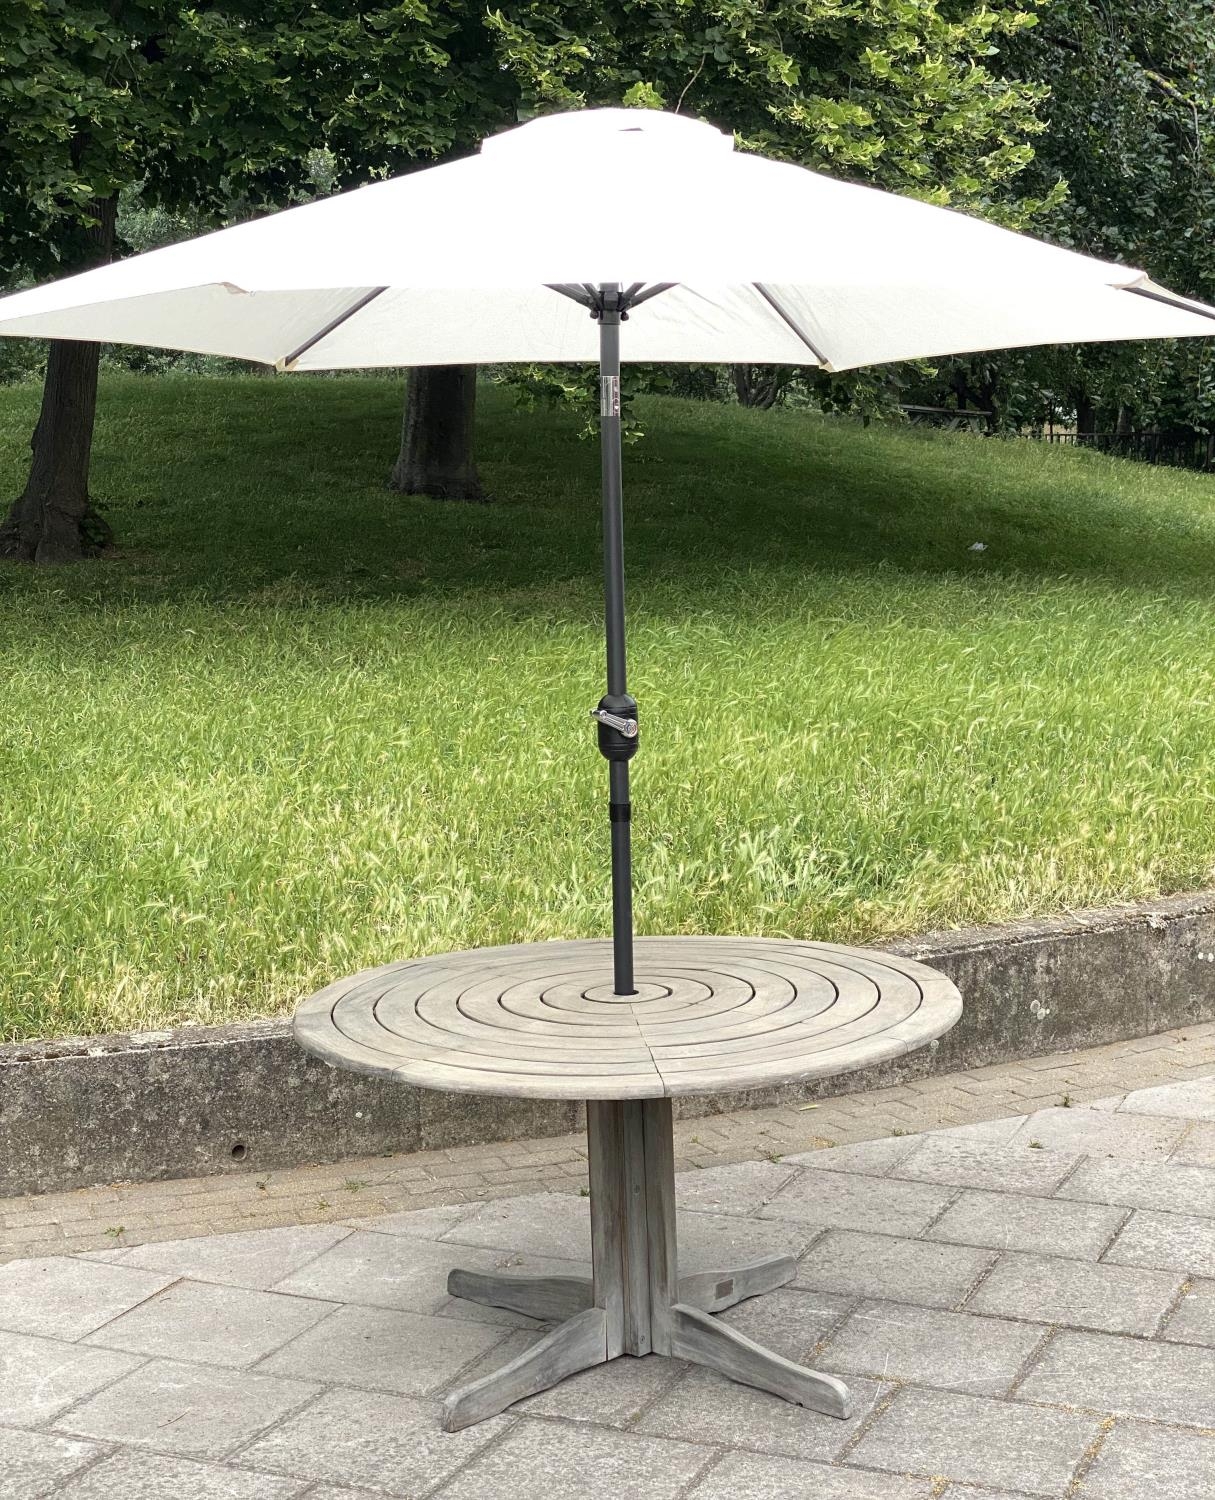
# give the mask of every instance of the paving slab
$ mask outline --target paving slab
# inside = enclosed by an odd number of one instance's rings
[[[442,1237],[443,1245],[466,1245],[584,1263],[590,1261],[590,1199],[566,1194],[541,1193],[487,1202],[478,1206]],[[450,1249],[446,1253],[451,1256],[458,1252]]]
[[[88,1336],[86,1343],[153,1357],[183,1357],[200,1363],[247,1367],[323,1320],[336,1309],[337,1304],[241,1288],[182,1280]]]
[[[840,1326],[855,1304],[852,1297],[823,1292],[783,1288],[769,1294],[746,1300],[718,1316],[723,1321],[777,1353],[798,1363],[805,1362],[817,1345]]]
[[[1131,1160],[1165,1160],[1187,1130],[1186,1122],[1181,1119],[1146,1116],[1127,1116],[1120,1113],[1089,1110],[1082,1107],[1054,1107],[1031,1113],[1010,1140],[1013,1145],[1027,1145],[1036,1140],[1039,1144],[1038,1149],[1104,1155]]]
[[[1081,1159],[1076,1154],[981,1140],[928,1136],[911,1154],[897,1163],[890,1172],[893,1177],[964,1187],[1042,1196],[1050,1196]]]
[[[495,1326],[501,1329],[536,1330],[544,1325],[538,1320],[503,1309],[499,1309],[449,1296],[434,1311],[436,1316],[457,1321],[466,1321]],[[564,1266],[568,1269],[552,1274],[588,1274],[587,1267],[561,1262],[545,1262],[549,1267]],[[519,1270],[520,1266],[507,1264],[502,1268],[509,1271]],[[534,1267],[540,1262],[530,1262]],[[462,1265],[468,1263],[461,1258]]]
[[[241,1451],[238,1462],[245,1467],[362,1488],[404,1498],[429,1493],[505,1430],[511,1418],[497,1417],[450,1435],[441,1430],[437,1403],[364,1391],[332,1390]],[[532,1500],[537,1496],[536,1475],[531,1476]]]
[[[54,1424],[57,1431],[135,1447],[194,1457],[220,1459],[316,1394],[317,1385],[269,1377],[242,1371],[159,1360],[148,1363],[69,1411]]]
[[[1027,1116],[1013,1115],[1004,1118],[972,1121],[934,1131],[932,1134],[950,1138],[963,1138],[992,1141],[1007,1141],[1015,1135]]]
[[[1007,1253],[1000,1260],[965,1306],[969,1312],[1015,1317],[1085,1329],[1152,1337],[1184,1284],[1181,1273],[1118,1266],[1020,1253]]]
[[[725,1457],[689,1490],[690,1500],[933,1500],[932,1481],[911,1479],[766,1455],[731,1453]]]
[[[368,1500],[368,1491],[364,1489],[356,1490],[343,1487],[322,1484],[309,1487],[303,1492],[302,1500]]]
[[[776,1454],[831,1462],[866,1421],[880,1397],[894,1388],[860,1377],[848,1381],[854,1403],[854,1415],[846,1421],[813,1412],[749,1387],[742,1386],[701,1368],[693,1368],[642,1417],[637,1430],[654,1435],[682,1438],[695,1443],[719,1444]]]
[[[948,1484],[940,1494],[939,1500],[1020,1500],[1019,1496],[1012,1491],[960,1484]]]
[[[947,1478],[1040,1496],[1061,1497],[1086,1451],[1101,1430],[1097,1418],[1065,1412],[1025,1408],[992,1399],[911,1387],[902,1390],[849,1456],[851,1462],[897,1472]]]
[[[1162,1117],[1174,1117],[1195,1121],[1200,1120],[1215,1121],[1215,1076],[1136,1090],[1127,1095],[1120,1107],[1122,1113],[1144,1114]]]
[[[1169,1159],[1170,1163],[1182,1165],[1198,1165],[1215,1167],[1215,1124],[1207,1123],[1199,1123],[1191,1126],[1170,1154]]]
[[[1126,1209],[978,1190],[963,1190],[962,1194],[932,1228],[928,1238],[951,1242],[1000,1249],[1040,1252],[1062,1257],[1097,1260],[1128,1216]]]
[[[50,1420],[75,1402],[138,1368],[143,1361],[136,1356],[49,1339],[0,1332],[0,1419],[10,1426],[38,1426]]]
[[[473,1362],[501,1343],[507,1332],[501,1327],[397,1310],[347,1305],[261,1361],[258,1372],[330,1384],[380,1390],[393,1394],[426,1395],[438,1390]]]
[[[1215,1217],[1215,1169],[1197,1166],[1136,1162],[1093,1157],[1085,1159],[1076,1172],[1057,1189],[1055,1196],[1066,1199]]]
[[[630,1424],[681,1376],[685,1368],[681,1361],[655,1356],[617,1359],[579,1374],[522,1403],[518,1410],[526,1415],[564,1418],[618,1428]],[[508,1353],[504,1351],[501,1363],[505,1363]]]
[[[1161,1335],[1167,1341],[1190,1343],[1215,1347],[1215,1280],[1196,1280],[1189,1284],[1186,1292]]]
[[[795,1168],[783,1162],[775,1163],[761,1160],[706,1168],[678,1174],[676,1178],[676,1200],[679,1208],[742,1215],[752,1215],[794,1176]]]
[[[995,1260],[996,1250],[832,1229],[814,1243],[801,1261],[794,1285],[825,1291],[948,1309],[956,1307]]]
[[[55,1493],[69,1500],[296,1500],[306,1488],[306,1481],[266,1476],[199,1461],[147,1453],[118,1452],[97,1463]]]
[[[1119,1422],[1106,1438],[1084,1480],[1083,1495],[1086,1500],[1194,1500],[1209,1500],[1215,1490],[1215,1434],[1199,1435],[1171,1429],[1143,1425],[1133,1422]]]
[[[107,1264],[62,1257],[14,1261],[0,1266],[0,1329],[67,1340],[79,1339],[162,1290],[172,1282],[173,1276]]]
[[[375,1216],[346,1219],[345,1223],[355,1228],[373,1228],[380,1233],[390,1233],[427,1240],[437,1240],[476,1210],[470,1204],[456,1204]]]
[[[1093,1409],[1101,1412],[1199,1427],[1215,1427],[1215,1350],[1093,1333],[1062,1332],[1055,1337],[1017,1390],[1017,1399]]]
[[[895,1235],[913,1236],[922,1232],[956,1195],[956,1190],[933,1185],[871,1177],[860,1174],[806,1168],[762,1209],[759,1217],[827,1228],[836,1227]]]
[[[541,1493],[544,1500],[674,1500],[713,1457],[700,1446],[622,1432],[585,1427],[573,1428],[541,1420],[522,1419],[501,1442],[482,1455],[440,1492],[444,1500],[533,1500]],[[542,1475],[542,1489],[536,1486]]]
[[[486,1272],[504,1271],[521,1274],[586,1275],[585,1263],[543,1259],[502,1249],[491,1250],[447,1242],[435,1243],[397,1235],[357,1230],[304,1267],[276,1284],[275,1291],[329,1301],[365,1304],[432,1313],[448,1304],[447,1277],[454,1267]],[[484,1308],[468,1314],[478,1319]]]
[[[1044,1326],[886,1302],[864,1302],[854,1311],[815,1361],[825,1372],[849,1375],[855,1373],[983,1395],[1003,1394],[1049,1332]]]
[[[890,1136],[786,1156],[782,1158],[782,1164],[808,1166],[819,1169],[852,1172],[873,1176],[885,1176],[894,1165],[911,1154],[926,1137],[917,1134],[898,1137]]]
[[[120,1252],[122,1264],[201,1281],[264,1291],[346,1237],[350,1230],[341,1225],[309,1224],[161,1241],[137,1246]]]
[[[0,1497],[4,1500],[41,1500],[55,1485],[105,1451],[96,1445],[43,1433],[31,1433],[0,1427]]]
[[[1215,1277],[1215,1226],[1209,1218],[1136,1210],[1103,1257],[1109,1263],[1174,1269],[1205,1277]]]

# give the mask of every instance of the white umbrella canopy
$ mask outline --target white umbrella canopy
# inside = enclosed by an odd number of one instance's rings
[[[637,706],[626,687],[619,361],[775,362],[837,370],[902,359],[1035,344],[1215,334],[1215,310],[1157,288],[1143,272],[1080,256],[957,213],[733,150],[733,139],[710,126],[660,112],[609,109],[545,117],[487,140],[477,156],[372,185],[0,299],[0,335],[143,344],[239,357],[288,371],[522,361],[600,361],[607,691],[593,712],[610,773],[614,980],[617,994],[633,995],[629,761],[638,748]]]
[[[630,361],[777,362],[838,370],[894,360],[1031,344],[1212,334],[1215,311],[1157,288],[1143,272],[1083,257],[957,213],[733,150],[733,139],[708,125],[657,111],[608,109],[547,116],[489,139],[475,156],[368,186],[0,299],[0,334],[147,344],[243,358],[290,370],[597,359],[598,333],[582,307],[550,289],[560,284],[668,286],[632,318],[621,356]]]

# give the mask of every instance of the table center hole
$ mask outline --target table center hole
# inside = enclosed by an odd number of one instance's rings
[[[630,996],[616,995],[612,981],[590,986],[582,992],[583,999],[594,1002],[637,1004],[668,997],[673,993],[670,987],[656,982],[636,981],[635,986],[636,993]]]

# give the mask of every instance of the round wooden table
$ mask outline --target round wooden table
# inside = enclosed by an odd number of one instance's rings
[[[447,1396],[443,1424],[449,1431],[470,1425],[582,1369],[628,1353],[680,1356],[829,1415],[847,1417],[850,1407],[846,1385],[777,1356],[711,1316],[736,1302],[782,1285],[797,1271],[793,1257],[775,1256],[744,1266],[679,1278],[677,1271],[671,1098],[679,1095],[730,1091],[834,1076],[898,1056],[934,1041],[956,1022],[963,1006],[956,988],[946,977],[911,959],[830,944],[755,938],[667,937],[636,939],[635,995],[615,994],[610,941],[553,942],[482,949],[394,963],[337,981],[301,1004],[293,1022],[299,1044],[331,1064],[433,1089],[587,1100],[592,1277],[534,1278],[452,1271],[450,1293],[560,1324],[525,1353],[496,1372]]]

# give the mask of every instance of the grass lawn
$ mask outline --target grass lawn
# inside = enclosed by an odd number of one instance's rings
[[[273,1014],[333,976],[394,957],[506,941],[607,932],[606,773],[587,713],[602,691],[598,453],[562,414],[522,414],[501,391],[483,392],[479,456],[497,504],[477,508],[390,496],[382,487],[399,423],[399,384],[375,378],[110,379],[104,382],[93,479],[123,546],[117,559],[49,573],[0,564],[0,1035],[8,1039]],[[857,940],[1203,885],[1215,868],[1215,480],[1023,443],[860,427],[797,415],[655,400],[640,404],[648,435],[625,455],[631,673],[646,727],[634,779],[638,927],[642,932],[744,932]],[[0,496],[19,488],[38,393],[24,386],[0,392]]]

